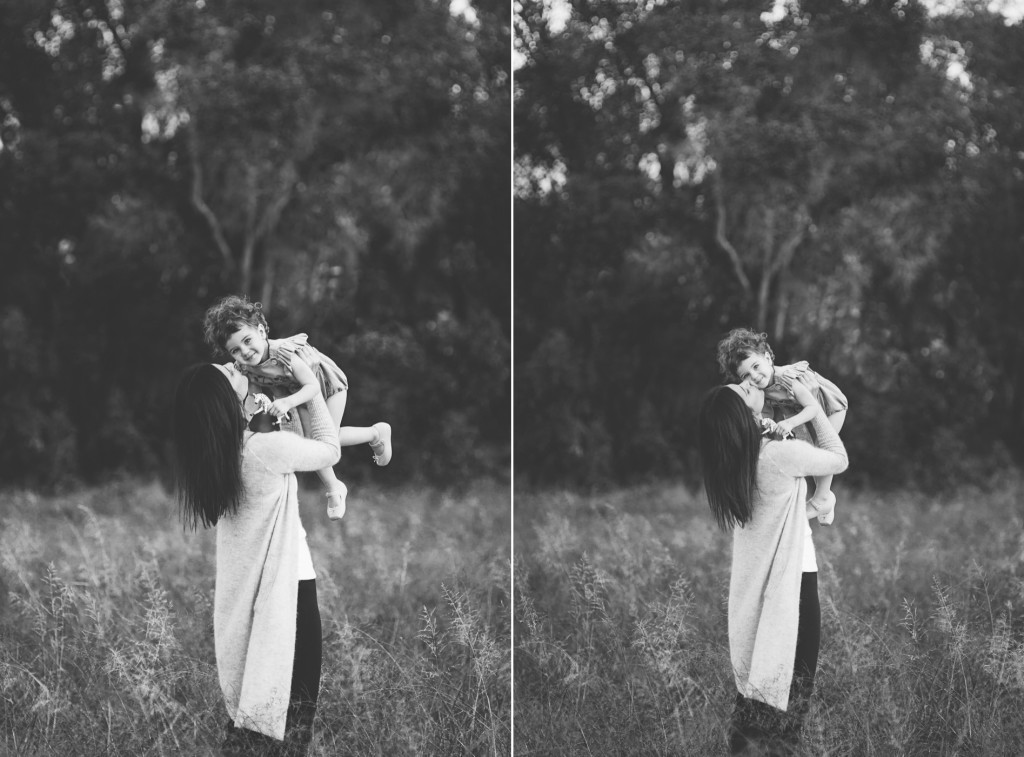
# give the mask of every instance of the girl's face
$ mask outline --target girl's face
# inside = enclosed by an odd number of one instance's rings
[[[227,378],[240,401],[244,400],[248,393],[248,378],[237,370],[234,365],[229,363],[225,365],[218,364],[214,364],[216,368],[222,372]]]
[[[225,349],[230,357],[238,363],[251,366],[257,365],[265,360],[268,349],[268,344],[266,331],[262,325],[255,327],[244,325],[229,338],[225,344]]]
[[[766,389],[772,382],[774,374],[774,366],[772,358],[763,353],[754,353],[741,362],[736,369],[737,375],[741,381],[749,382],[749,384],[761,390]]]
[[[764,394],[762,390],[754,385],[748,380],[745,380],[738,384],[732,384],[726,385],[732,390],[739,394],[748,408],[752,411],[752,413],[759,416],[762,412],[764,404]]]

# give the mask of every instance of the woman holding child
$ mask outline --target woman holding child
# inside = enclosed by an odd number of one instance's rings
[[[762,436],[761,414],[765,400],[764,390],[747,378],[739,383],[716,387],[705,396],[699,412],[698,432],[705,488],[713,514],[720,527],[734,532],[728,615],[730,654],[738,692],[729,732],[731,754],[791,755],[798,744],[802,721],[808,709],[817,662],[820,628],[816,565],[808,518],[818,514],[807,506],[806,476],[831,476],[847,468],[847,451],[810,390],[799,381],[792,383],[792,394],[808,414],[818,446],[798,439],[778,440]]]
[[[177,455],[176,478],[185,524],[217,527],[214,633],[218,674],[230,720],[224,755],[305,754],[310,741],[319,688],[322,642],[314,571],[298,509],[296,471],[316,471],[335,464],[340,457],[338,430],[318,387],[303,412],[306,434],[281,432],[259,433],[249,430],[243,406],[249,392],[248,379],[232,365],[198,364],[183,372],[174,399],[174,442]],[[297,380],[304,385],[319,387],[312,370],[299,359],[291,363]]]

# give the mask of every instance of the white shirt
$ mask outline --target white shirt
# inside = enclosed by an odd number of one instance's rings
[[[316,577],[307,540],[307,535],[300,521],[299,529],[301,537],[297,556],[298,566],[298,581],[315,579]]]
[[[812,537],[813,533],[808,520],[804,518],[804,527],[805,531],[804,540],[803,559],[802,572],[817,572],[816,556]]]

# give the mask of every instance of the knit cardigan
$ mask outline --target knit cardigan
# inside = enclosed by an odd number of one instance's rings
[[[800,440],[762,441],[757,470],[757,488],[750,521],[734,530],[728,613],[730,653],[737,689],[743,696],[761,701],[783,711],[787,710],[796,650],[806,513],[806,483],[803,477],[842,473],[849,464],[845,448],[829,422],[819,412],[812,421],[819,448]]]
[[[257,731],[280,740],[284,737],[295,647],[299,551],[303,547],[295,471],[315,471],[335,464],[340,454],[338,431],[320,395],[307,403],[310,439],[288,431],[244,434],[241,465],[243,489],[236,514],[222,516],[217,525],[214,615],[215,651],[219,678],[229,715],[236,727]]]

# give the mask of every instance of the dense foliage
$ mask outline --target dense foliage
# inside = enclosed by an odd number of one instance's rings
[[[243,293],[263,302],[275,337],[303,331],[347,372],[352,386],[345,422],[357,426],[388,419],[396,430],[396,460],[385,474],[392,479],[425,476],[444,481],[507,467],[509,450],[510,324],[508,188],[510,184],[510,8],[503,2],[480,0],[454,14],[446,1],[352,2],[237,0],[213,3],[166,0],[0,0],[0,385],[0,478],[27,484],[103,476],[116,471],[153,472],[165,466],[168,395],[181,367],[211,357],[201,340],[202,311],[224,293]],[[370,456],[352,453],[344,475],[361,475]]]
[[[766,331],[781,361],[806,360],[846,391],[852,405],[843,434],[852,456],[850,476],[870,477],[879,486],[912,479],[928,487],[982,477],[1024,455],[1024,136],[1024,24],[1009,22],[980,3],[963,3],[935,17],[917,0],[806,1],[779,6],[769,1],[572,0],[558,5],[518,0],[515,6],[515,248],[516,470],[536,481],[568,480],[591,484],[655,475],[696,475],[694,432],[698,398],[718,380],[714,345],[731,328],[743,325]]]

